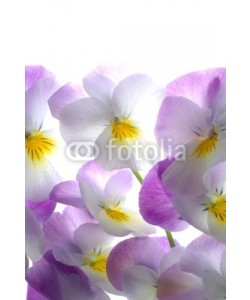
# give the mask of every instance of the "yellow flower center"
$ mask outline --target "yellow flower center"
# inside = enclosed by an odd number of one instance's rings
[[[83,264],[88,266],[93,270],[101,273],[106,274],[106,270],[107,256],[102,254],[100,254],[93,252],[87,258],[83,260]]]
[[[208,201],[207,205],[208,209],[208,211],[212,213],[218,222],[222,223],[226,223],[226,195],[224,194],[225,195],[221,195],[214,201]]]
[[[131,120],[127,119],[118,119],[116,116],[115,119],[113,123],[112,124],[112,138],[116,139],[119,142],[126,142],[128,141],[137,139],[139,136],[140,131],[134,124]]]
[[[37,131],[32,133],[28,132],[25,133],[25,145],[26,153],[29,159],[35,164],[44,163],[46,159],[46,155],[50,155],[56,147],[54,139],[47,137],[44,133],[40,131]]]
[[[118,208],[110,209],[112,208],[104,208],[105,211],[108,217],[112,219],[112,220],[120,223],[121,222],[125,222],[129,220],[129,215],[123,212]]]
[[[206,138],[199,136],[199,140],[201,140],[200,144],[194,149],[193,155],[197,156],[197,158],[204,158],[210,154],[215,149],[218,142],[218,134],[213,130],[212,129],[208,137]]]

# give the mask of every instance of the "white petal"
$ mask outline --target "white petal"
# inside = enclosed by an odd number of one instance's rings
[[[114,237],[111,236],[104,232],[98,224],[88,223],[86,223],[77,228],[75,232],[74,233],[74,238],[76,243],[80,248],[83,254],[87,254],[94,251],[94,248],[97,252],[100,250],[109,247]]]
[[[48,102],[47,102],[49,98],[59,87],[58,83],[52,79],[48,78],[43,78],[45,79],[38,80],[30,89],[26,91],[25,98],[25,130],[27,131],[35,129],[40,129],[43,123],[45,115],[48,110]]]
[[[45,163],[37,165],[33,164],[26,156],[25,173],[25,196],[26,200],[37,201],[42,201],[47,199],[54,185],[60,182],[60,177],[55,170],[48,160]]]
[[[115,83],[109,78],[103,74],[98,73],[95,69],[93,72],[92,72],[83,79],[83,85],[86,91],[89,95],[90,97],[95,98],[101,100],[105,103],[107,103],[111,101],[113,92],[115,87]]]
[[[208,212],[207,208],[204,204],[205,200],[203,195],[201,196],[195,196],[183,194],[175,194],[172,199],[172,202],[174,206],[182,218],[189,223],[195,227],[203,232],[208,234],[210,232],[208,226],[207,220],[208,216]]]
[[[150,234],[152,234],[156,232],[155,227],[146,223],[138,214],[130,210],[122,208],[121,211],[127,215],[128,216],[128,220],[116,221],[109,217],[105,211],[105,210],[100,211],[98,216],[96,217],[100,224],[103,229],[109,234],[116,236],[121,236],[119,237],[125,236],[131,233],[136,236],[146,236]]]
[[[226,178],[226,164],[227,163],[223,162],[218,164],[217,165],[210,169],[205,173],[203,177],[203,181],[209,192],[209,193],[214,192],[217,190],[218,190],[219,194],[223,188],[223,192],[224,190]]]
[[[93,217],[97,218],[97,217],[99,213],[102,209],[102,205],[104,197],[103,192],[97,185],[93,184],[89,184],[88,182],[82,181],[80,182],[79,183],[80,189],[83,199],[85,199],[85,205],[86,207],[92,215]]]
[[[170,249],[162,258],[160,265],[160,273],[162,273],[165,271],[173,265],[178,262],[179,262],[180,258],[183,253],[184,249],[184,247],[178,246],[175,247]]]
[[[215,217],[213,213],[209,213],[208,216],[208,221],[209,233],[219,241],[222,243],[226,243],[226,222],[218,222],[217,218]]]
[[[97,99],[89,98],[84,98],[69,104],[64,107],[61,112],[59,117],[61,134],[67,143],[74,142],[88,142],[95,141],[100,134],[109,124],[113,114],[111,108]]]
[[[130,76],[129,76],[122,80],[117,86],[114,91],[113,96],[113,107],[115,116],[120,117],[129,117],[138,101],[142,100],[145,95],[151,91],[152,91],[153,85],[152,79],[146,75],[142,74],[135,74]]]

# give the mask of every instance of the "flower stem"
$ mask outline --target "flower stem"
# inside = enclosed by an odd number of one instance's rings
[[[170,231],[166,231],[166,234],[171,248],[175,247],[176,245],[171,232]]]
[[[134,171],[132,170],[133,173],[141,185],[143,181],[143,179],[139,172],[138,171]]]

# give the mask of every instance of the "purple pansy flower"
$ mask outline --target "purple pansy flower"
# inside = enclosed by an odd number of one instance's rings
[[[180,270],[179,261],[184,249],[180,246],[170,249],[168,244],[166,238],[157,238],[139,237],[129,239],[122,242],[113,248],[108,259],[107,266],[107,271],[109,279],[116,289],[123,291],[130,300],[146,299],[151,300],[167,300],[182,299],[191,300],[195,299],[200,300],[205,300],[201,279],[194,275]]]
[[[81,209],[73,207],[66,207],[62,213],[55,212],[44,224],[43,228],[45,235],[47,250],[52,249],[54,255],[57,260],[65,264],[73,266],[79,266],[88,275],[90,279],[108,292],[117,293],[114,288],[110,284],[106,275],[106,263],[114,237],[105,233],[92,217],[88,214],[87,210],[83,208]]]
[[[28,271],[26,275],[26,279],[30,287],[28,291],[28,300],[40,299],[39,300],[45,299],[52,300],[80,300],[84,299],[89,300],[106,300],[110,299],[100,288],[91,283],[87,276],[77,267],[67,266],[55,260],[51,252],[47,252],[44,256],[44,258],[34,264]]]
[[[116,236],[125,236],[131,233],[135,235],[148,235],[155,232],[155,228],[144,221],[138,212],[131,210],[126,207],[126,201],[130,199],[126,196],[132,187],[133,183],[133,173],[128,169],[117,171],[109,172],[102,169],[94,160],[84,165],[80,170],[77,176],[79,182],[82,195],[85,202],[85,205],[90,212],[99,223],[103,230],[109,234]]]
[[[203,193],[205,188],[202,182],[202,176],[206,170],[216,164],[225,160],[225,137],[226,131],[225,104],[226,95],[225,84],[225,69],[215,69],[207,71],[192,73],[175,80],[167,86],[166,95],[159,112],[155,130],[158,141],[163,143],[167,152],[170,146],[175,150],[182,146],[185,150],[180,160],[172,155],[176,159],[166,171],[163,175],[163,180],[166,185],[174,191],[191,194],[199,194]]]
[[[164,186],[163,182],[161,177],[163,172],[168,168],[172,161],[167,159],[156,164],[149,172],[144,179],[142,185],[139,196],[139,202],[140,212],[144,219],[146,221],[151,224],[159,226],[166,230],[171,231],[181,231],[188,227],[188,223],[182,219],[177,211],[173,205],[171,201],[173,194],[168,188]]]

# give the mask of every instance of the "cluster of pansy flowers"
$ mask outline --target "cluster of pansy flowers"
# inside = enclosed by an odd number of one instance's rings
[[[41,66],[27,66],[25,71],[26,87],[25,151],[26,159],[26,260],[27,300],[93,300],[112,299],[112,294],[132,300],[220,300],[226,298],[225,254],[226,228],[225,151],[225,69],[221,68],[189,73],[160,88],[149,76],[142,74],[125,74],[117,68],[99,67],[83,78],[83,87],[72,83],[61,86],[53,74]],[[64,182],[52,165],[57,149],[75,142],[91,142],[97,144],[99,150],[92,160],[83,163],[75,178]],[[156,142],[165,155],[163,160],[138,159],[137,150]],[[200,235],[184,248],[174,237],[174,232],[185,230],[189,226],[193,226],[200,231]],[[60,135],[66,144],[59,144],[54,131],[45,126],[49,118],[57,119]],[[183,146],[185,156],[180,159],[175,154],[168,151],[170,142],[173,150]],[[124,160],[120,158],[122,146],[130,151],[130,157]],[[135,196],[130,192],[140,183],[140,192]],[[143,180],[140,170],[147,174]]]

